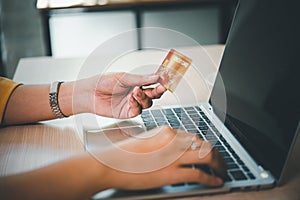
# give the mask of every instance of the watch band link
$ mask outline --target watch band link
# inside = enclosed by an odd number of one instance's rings
[[[49,99],[50,107],[54,115],[58,118],[62,118],[66,117],[61,111],[59,107],[58,98],[59,86],[60,88],[61,83],[63,83],[64,82],[54,81],[56,82],[52,82],[50,86]]]

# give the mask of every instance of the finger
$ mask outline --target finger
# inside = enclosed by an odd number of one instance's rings
[[[198,155],[201,160],[203,158],[205,163],[212,169],[213,169],[216,174],[221,177],[225,178],[226,176],[227,166],[223,158],[219,152],[214,148],[212,146],[209,142],[204,142],[200,149],[199,148],[199,153]],[[203,156],[204,154],[204,158]],[[206,153],[207,152],[209,153]]]
[[[166,91],[166,88],[161,85],[159,85],[156,87],[151,89],[149,88],[144,90],[144,92],[149,98],[153,99],[157,99],[161,97]]]
[[[209,166],[213,169],[216,174],[224,179],[226,178],[227,174],[227,165],[221,154],[214,148],[213,149],[213,153],[214,159],[213,157],[213,162],[210,162]]]
[[[176,176],[174,181],[178,183],[190,182],[191,183],[198,183],[210,186],[221,186],[223,183],[222,179],[219,178],[212,175],[210,175],[202,171],[197,169],[187,168],[182,168],[176,172]]]
[[[154,74],[140,75],[124,73],[122,77],[121,76],[120,81],[123,85],[130,86],[141,86],[150,85],[158,82],[159,76]]]
[[[223,178],[227,177],[226,176],[226,172],[227,168],[226,164],[221,155],[215,148],[209,148],[210,150],[211,151],[207,152],[205,156],[200,157],[199,155],[201,151],[203,151],[202,147],[206,145],[210,145],[209,142],[199,140],[197,141],[201,147],[195,150],[189,150],[184,153],[178,161],[181,165],[199,164],[203,164],[206,165],[212,169],[219,176]],[[207,149],[204,151],[207,151],[208,147]]]
[[[212,164],[210,163],[214,161],[210,158],[214,157],[210,155],[205,156],[207,157],[199,158],[199,149],[195,150],[189,150],[189,149],[184,152],[184,153],[180,158],[178,161],[181,165],[197,164],[212,165]],[[217,159],[219,158],[214,158]]]
[[[133,93],[133,97],[136,101],[137,102],[138,102],[143,109],[145,109],[151,107],[153,103],[151,98],[148,98],[144,92],[143,91],[143,90],[138,87],[136,87],[135,89],[134,87]]]
[[[142,112],[142,108],[140,104],[136,100],[133,96],[133,93],[129,99],[129,106],[130,108],[128,112],[128,116],[129,118],[134,117],[138,115]]]

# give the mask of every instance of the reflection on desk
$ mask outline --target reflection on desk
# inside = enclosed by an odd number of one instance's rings
[[[13,174],[39,168],[75,155],[84,151],[82,143],[77,135],[75,130],[70,126],[58,127],[60,126],[53,126],[45,124],[30,124],[32,125],[13,126],[2,128],[0,130],[0,139],[1,143],[0,148],[0,175],[6,175]]]

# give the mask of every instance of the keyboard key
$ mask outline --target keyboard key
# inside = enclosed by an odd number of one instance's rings
[[[254,178],[255,180],[255,176],[250,172],[247,173],[247,174],[249,178],[253,180]]]
[[[168,120],[168,122],[172,125],[181,125],[180,121],[176,120]]]
[[[224,158],[224,159],[227,164],[230,163],[234,163],[234,161],[231,157],[228,157]]]
[[[159,110],[151,110],[152,115],[155,117],[163,117],[163,115],[161,111]]]
[[[175,116],[172,110],[173,109],[165,109],[161,111],[163,111],[163,114],[164,112],[167,116],[174,115]]]
[[[236,159],[239,164],[243,166],[245,165],[244,162],[239,158]],[[247,166],[245,166],[245,167],[246,167]]]
[[[180,120],[185,121],[185,120],[189,120],[191,119],[187,116],[189,115],[183,114],[178,114],[177,116]]]
[[[213,174],[211,170],[208,166],[204,165],[195,165],[195,168],[198,169],[202,170],[203,171],[208,174]]]
[[[143,110],[142,115],[142,116],[145,115],[149,115],[150,113],[150,111],[148,110]]]
[[[158,126],[154,125],[152,126],[147,126],[146,129],[149,130],[153,129],[157,127]]]
[[[237,164],[233,163],[228,163],[227,166],[228,170],[239,169],[239,166]]]
[[[187,129],[188,132],[192,133],[196,133],[197,134],[201,132],[195,128],[191,128],[193,129]]]
[[[202,117],[206,115],[205,114],[202,110],[200,111],[199,112],[199,113]]]
[[[208,130],[209,127],[207,126],[199,126],[198,128],[201,130]]]
[[[188,112],[188,113],[191,118],[200,119],[201,119],[201,116],[195,111],[191,112]]]
[[[195,109],[200,112],[201,111],[202,111],[200,107],[199,106],[195,106]]]
[[[146,127],[149,126],[154,126],[152,125],[156,126],[156,123],[153,121],[148,121],[144,122],[144,123]]]
[[[173,109],[176,114],[184,112],[185,111],[181,108],[175,108]]]
[[[180,129],[178,128],[182,127],[180,123],[170,123],[170,126],[175,129]]]
[[[182,120],[182,124],[188,127],[188,126],[193,125],[191,126],[195,127],[193,122],[191,120],[187,119],[186,120]]]
[[[220,134],[216,127],[212,126],[210,126],[212,130],[213,131],[217,134],[220,135]]]
[[[227,142],[223,136],[221,135],[219,138],[224,144],[227,143]]]
[[[180,124],[179,120],[177,119],[168,119],[166,120],[170,123],[173,123]]]
[[[226,182],[231,182],[232,180],[232,178],[228,175],[230,174],[227,174],[224,180]]]
[[[192,119],[195,123],[196,124],[198,125],[200,122],[204,122],[204,119],[199,116],[195,116],[197,117],[192,117]]]
[[[217,142],[218,140],[216,136],[210,135],[206,135],[206,139],[213,144]]]
[[[231,174],[235,181],[236,180],[247,180],[247,178],[241,170],[235,170],[233,171],[229,171],[230,175]]]
[[[202,115],[202,117],[204,120],[205,121],[209,124],[211,124],[211,122],[207,116],[206,115]]]
[[[216,146],[216,148],[219,152],[224,158],[226,157],[230,157],[229,153],[225,151],[224,152],[222,148],[223,148],[225,147],[220,146],[218,149]],[[223,151],[218,150],[220,149]],[[224,150],[225,150],[226,149],[224,149]]]
[[[154,119],[156,122],[161,121],[159,122],[163,121],[166,121],[166,119],[162,116],[155,116]]]
[[[233,154],[234,153],[236,153],[234,151],[228,143],[228,146],[226,146],[229,152]]]
[[[211,124],[211,122],[207,117],[203,117],[208,124]]]
[[[207,125],[204,121],[200,121],[195,123],[197,124],[195,125],[200,126],[207,126]]]
[[[154,123],[154,119],[150,116],[151,117],[143,118],[142,117],[143,122],[149,122],[153,121]]]
[[[206,130],[202,130],[200,129],[202,134],[205,135],[207,135],[207,131]]]
[[[168,122],[164,121],[160,122],[157,122],[157,125],[160,126],[168,126],[169,125]]]
[[[186,111],[189,115],[193,115],[198,114],[197,111],[193,110],[188,110]]]
[[[194,107],[185,107],[184,109],[188,111],[192,111],[190,110],[194,111]]]
[[[196,129],[196,127],[192,124],[185,124],[183,123],[185,128],[188,129]]]
[[[225,157],[224,155],[226,153],[226,155],[230,155],[225,151],[227,150],[222,146],[215,146],[215,150],[216,149]],[[223,154],[223,153],[224,153],[224,154]]]
[[[247,172],[250,172],[249,168],[247,166],[243,165],[242,166],[243,170]]]
[[[174,115],[167,115],[166,118],[171,120],[176,119],[178,118]]]

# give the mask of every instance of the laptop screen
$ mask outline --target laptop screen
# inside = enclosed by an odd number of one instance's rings
[[[227,42],[220,68],[220,73],[217,77],[211,97],[210,101],[219,96],[220,89],[219,86],[224,84],[226,95],[227,110],[225,113],[226,118],[225,123],[228,128],[234,133],[236,137],[246,148],[251,155],[264,167],[270,170],[274,174],[276,178],[279,178],[300,118],[300,92],[299,88],[300,66],[300,37],[299,26],[300,12],[296,10],[297,0],[284,2],[277,0],[255,0],[251,1],[247,0],[241,0],[237,9]],[[225,115],[217,101],[211,102],[217,115]]]

